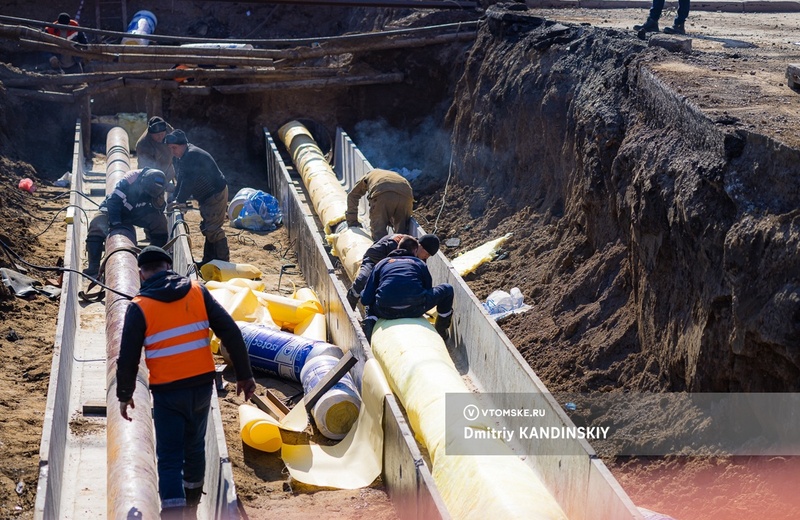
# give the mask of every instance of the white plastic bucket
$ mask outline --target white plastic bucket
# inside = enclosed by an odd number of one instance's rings
[[[344,438],[355,423],[358,418],[361,398],[349,373],[343,376],[335,385],[324,394],[314,406],[311,413],[318,430],[326,437],[333,440],[340,440]],[[307,395],[340,361],[337,357],[330,355],[319,355],[313,358],[307,358],[300,375],[304,390]]]
[[[230,221],[235,220],[240,214],[245,203],[250,196],[257,192],[257,190],[252,188],[243,188],[238,191],[229,204],[228,209],[228,217]]]
[[[150,35],[154,33],[157,25],[157,18],[152,12],[145,10],[141,10],[136,13],[129,24],[126,33],[137,35]],[[122,38],[122,44],[131,45],[149,45],[150,39],[131,38]]]

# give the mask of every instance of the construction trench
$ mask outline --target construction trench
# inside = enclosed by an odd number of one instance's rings
[[[460,242],[427,261],[435,283],[448,282],[456,288],[455,320],[446,348],[466,389],[487,394],[532,394],[530,408],[544,410],[545,426],[570,426],[574,418],[550,392],[630,391],[791,392],[797,386],[798,365],[792,349],[797,333],[797,205],[800,191],[793,170],[798,151],[754,130],[711,120],[646,66],[663,52],[612,31],[545,20],[513,5],[486,11],[349,11],[352,27],[321,22],[338,8],[297,8],[322,29],[313,40],[265,52],[159,53],[159,45],[113,49],[109,43],[94,48],[98,76],[44,76],[3,67],[3,120],[29,130],[27,144],[4,129],[4,148],[33,163],[45,160],[23,152],[45,143],[72,174],[72,189],[100,200],[119,172],[113,151],[134,165],[130,139],[91,116],[137,112],[161,115],[216,158],[229,180],[231,197],[242,187],[260,188],[277,196],[284,215],[283,236],[297,271],[292,282],[313,289],[325,310],[329,342],[351,352],[359,361],[349,373],[359,383],[369,359],[392,354],[366,341],[344,297],[349,281],[346,261],[331,254],[323,222],[278,131],[291,120],[303,121],[330,160],[345,189],[373,166],[423,170],[414,181],[416,229]],[[78,304],[77,292],[86,286],[77,273],[65,274],[39,452],[38,474],[25,478],[30,498],[23,513],[38,518],[118,518],[136,510],[144,518],[158,517],[152,430],[145,421],[130,426],[119,418],[113,387],[113,362],[121,303],[110,293],[102,303]],[[645,518],[588,441],[577,440],[516,445],[515,469],[493,467],[502,457],[488,457],[490,466],[453,466],[464,479],[452,481],[431,449],[392,369],[380,359],[392,390],[383,403],[382,468],[365,499],[364,513],[373,518],[536,518],[613,519]],[[291,516],[292,507],[311,515],[314,497],[327,496],[323,518],[361,518],[343,510],[354,494],[330,495],[286,476],[279,456],[244,447],[238,435],[237,399],[224,390],[212,412],[207,438],[209,469],[198,518]],[[24,69],[51,43],[2,19],[4,38],[16,41],[1,60]],[[533,309],[496,325],[480,304],[490,292],[518,285]],[[456,255],[510,232],[504,256],[460,277],[450,262]],[[66,267],[84,268],[85,220],[72,210],[63,253]],[[110,256],[109,280],[135,293],[136,271],[125,253]],[[411,26],[418,30],[382,39],[318,42],[323,36]],[[249,469],[282,504],[259,501],[260,488],[237,483],[238,465]],[[269,16],[278,25],[290,14],[260,4],[247,7],[254,25]],[[92,427],[78,433],[74,425],[87,404],[105,401],[109,413],[84,419]],[[257,265],[268,253],[268,234],[236,260]],[[176,57],[238,68],[168,70]],[[183,34],[173,11],[159,13],[158,34]],[[184,13],[217,30],[222,9],[198,15],[191,6]],[[175,243],[176,265],[189,265],[193,247],[184,238]],[[114,71],[126,60],[106,60],[113,53],[148,64],[137,72]],[[258,383],[289,397],[298,389],[262,375]],[[128,249],[131,237],[118,237],[107,249]],[[43,117],[57,130],[29,131]],[[150,402],[145,386],[138,385],[136,403]],[[31,12],[4,10],[3,15],[32,18]],[[69,203],[92,211],[74,192]],[[190,219],[194,242],[203,242]]]

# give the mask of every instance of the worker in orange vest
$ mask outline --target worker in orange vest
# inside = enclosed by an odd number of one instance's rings
[[[80,58],[69,55],[54,54],[49,57],[49,63],[53,69],[66,73],[79,73],[83,72],[82,62]],[[44,31],[51,35],[65,38],[67,40],[82,44],[87,44],[88,42],[84,33],[76,30],[63,28],[47,27]],[[56,21],[52,23],[56,24],[75,27],[79,27],[78,22],[72,18],[68,13],[61,13]]]
[[[202,285],[172,271],[172,259],[162,248],[148,245],[138,256],[141,289],[126,310],[117,365],[117,393],[122,417],[131,421],[127,408],[135,409],[133,397],[142,349],[149,372],[149,386],[153,399],[153,417],[155,429],[159,495],[161,500],[162,518],[181,518],[186,507],[194,507],[200,502],[205,473],[205,436],[215,375],[215,365],[209,342],[209,327],[220,338],[230,355],[237,379],[237,396],[243,392],[246,400],[251,398],[256,389],[248,354],[241,332],[233,319]]]

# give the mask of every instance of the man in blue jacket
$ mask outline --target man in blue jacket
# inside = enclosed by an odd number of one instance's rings
[[[388,256],[389,253],[397,249],[401,240],[410,235],[398,234],[392,235],[388,235],[376,241],[373,245],[368,248],[363,256],[361,266],[352,286],[348,291],[347,296],[348,301],[354,310],[367,281],[376,264]],[[419,237],[419,246],[415,255],[424,262],[438,252],[440,244],[437,235],[427,234]]]
[[[167,221],[163,212],[166,202],[164,196],[166,185],[166,176],[163,171],[151,167],[129,171],[117,184],[114,189],[101,204],[97,213],[90,222],[86,240],[88,267],[82,272],[93,277],[98,276],[106,238],[111,231],[124,229],[135,237],[133,226],[141,227],[149,233],[151,245],[162,247],[167,243],[169,231]]]
[[[420,245],[414,237],[406,236],[399,243],[397,248],[375,266],[361,295],[362,302],[367,309],[367,316],[362,324],[367,338],[371,339],[372,330],[378,318],[390,319],[413,318],[422,317],[424,313],[433,307],[437,307],[436,329],[443,339],[447,339],[449,326],[451,322],[454,293],[452,285],[442,284],[433,287],[431,275],[424,261],[415,256]]]

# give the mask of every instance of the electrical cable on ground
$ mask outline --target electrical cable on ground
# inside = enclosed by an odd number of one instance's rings
[[[436,217],[434,224],[433,234],[436,234],[438,229],[438,222],[444,208],[446,200],[447,192],[452,173],[452,166],[453,162],[452,149],[449,164],[448,172],[448,176],[445,184],[444,191],[442,198],[442,203],[439,211]]]
[[[27,262],[21,257],[10,247],[4,241],[0,240],[0,245],[10,257],[26,266],[40,271],[51,272],[71,272],[76,273],[86,278],[92,282],[92,285],[96,285],[130,300],[134,297],[121,292],[120,292],[104,284],[98,280],[81,272],[81,271],[66,267],[48,266],[41,266]]]
[[[59,214],[60,214],[66,210],[71,207],[80,210],[82,213],[88,226],[89,220],[88,215],[84,209],[78,205],[74,205],[70,204],[70,205],[60,209],[53,217],[43,231],[42,231],[31,238],[38,238],[43,234],[52,226]]]

